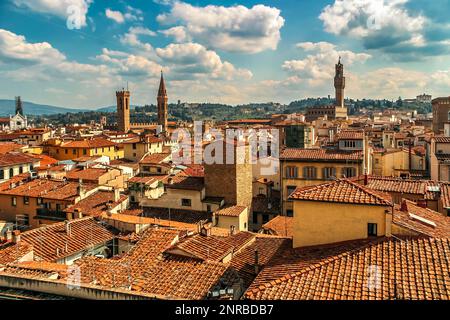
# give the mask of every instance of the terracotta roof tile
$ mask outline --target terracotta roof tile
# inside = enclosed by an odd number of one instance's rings
[[[292,238],[293,234],[293,217],[289,217],[279,215],[274,218],[262,226],[262,229],[270,234]]]
[[[341,130],[337,135],[337,139],[340,140],[363,140],[364,138],[364,131],[362,130]]]
[[[357,250],[350,251],[330,257],[325,260],[293,273],[264,282],[260,282],[258,287],[252,285],[245,294],[246,299],[267,300],[304,300],[308,299],[327,300],[378,300],[393,299],[446,300],[450,299],[450,263],[447,258],[450,251],[450,239],[413,238],[400,241],[393,239],[377,242]],[[371,272],[377,272],[377,276],[369,284]]]
[[[34,251],[34,255],[40,259],[51,262],[55,262],[59,259],[66,257],[81,251],[92,245],[98,245],[113,239],[114,235],[108,230],[93,219],[89,217],[69,221],[69,228],[70,232],[65,232],[67,231],[65,222],[57,223],[21,233],[21,240],[25,243],[33,246]]]
[[[224,216],[237,217],[248,207],[243,206],[239,206],[235,205],[236,206],[229,206],[222,208],[218,210],[214,213],[217,216]]]
[[[68,142],[61,145],[62,148],[95,148],[110,147],[117,146],[117,144],[109,140],[101,138],[95,138],[97,139],[77,140]]]
[[[39,160],[32,156],[28,154],[17,152],[8,152],[10,153],[0,154],[0,167],[6,166],[10,166],[22,164],[30,164],[39,162]]]
[[[13,151],[20,151],[20,150],[25,147],[22,145],[10,142],[6,142],[4,143],[0,143],[0,154],[4,154]]]
[[[112,208],[116,207],[124,201],[129,197],[125,195],[120,195],[118,201],[114,201],[114,191],[108,191],[100,190],[75,203],[77,204],[72,205],[64,210],[66,212],[75,212],[76,209],[84,215],[82,216],[87,216],[98,217],[105,213]]]
[[[390,196],[381,194],[377,192],[364,187],[347,179],[342,179],[331,182],[310,187],[310,186],[303,188],[298,188],[288,197],[293,200],[323,201],[328,202],[349,203],[358,204],[377,205],[388,206],[392,205],[391,202]]]
[[[393,218],[393,223],[415,232],[432,237],[441,238],[450,238],[450,217],[443,216],[443,215],[430,209],[417,206],[414,202],[407,200],[403,200],[403,205],[395,205],[395,208]]]
[[[139,162],[142,164],[159,164],[170,159],[171,153],[154,153],[146,156]]]
[[[280,160],[306,160],[310,161],[333,160],[339,161],[352,160],[362,160],[364,155],[362,151],[342,151],[327,149],[310,149],[292,148],[288,148],[281,151]]]

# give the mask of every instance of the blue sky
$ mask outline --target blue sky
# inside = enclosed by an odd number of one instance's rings
[[[424,92],[437,96],[450,95],[450,0],[301,0],[243,1],[101,0],[3,0],[0,4],[0,98],[8,100],[19,94],[27,101],[79,108],[90,108],[114,104],[114,91],[128,84],[132,94],[132,104],[154,103],[160,71],[164,69],[170,101],[240,103],[273,101],[287,103],[296,99],[333,94],[332,80],[335,62],[341,55],[347,78],[346,96],[354,98],[382,98],[395,99],[399,96],[410,98]]]

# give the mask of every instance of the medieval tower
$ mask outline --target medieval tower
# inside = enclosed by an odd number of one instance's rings
[[[123,91],[118,91],[116,92],[117,104],[117,129],[122,132],[128,132],[130,129],[130,92],[127,90],[121,90]]]
[[[335,103],[336,107],[340,107],[343,108],[344,106],[344,98],[345,80],[343,68],[344,70],[344,68],[340,58],[339,59],[338,64],[335,65],[335,75],[334,79],[335,95],[336,102]]]
[[[157,98],[158,123],[161,127],[161,132],[164,132],[163,133],[167,131],[168,113],[168,98],[164,80],[163,73],[161,72],[160,86],[159,87]]]
[[[21,114],[19,115],[24,116],[23,106],[22,101],[20,96],[17,96],[15,99],[15,114]]]

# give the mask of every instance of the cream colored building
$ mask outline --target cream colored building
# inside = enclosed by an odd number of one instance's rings
[[[388,198],[384,198],[366,188],[344,179],[310,188],[299,188],[289,197],[294,201],[293,238],[294,247],[299,247],[326,244],[351,240],[364,239],[371,237],[391,236],[393,206]]]

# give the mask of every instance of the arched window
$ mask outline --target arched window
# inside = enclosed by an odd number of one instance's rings
[[[13,168],[10,168],[9,171],[9,178],[13,177],[14,176],[14,172]]]

